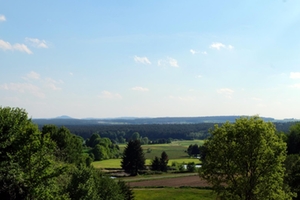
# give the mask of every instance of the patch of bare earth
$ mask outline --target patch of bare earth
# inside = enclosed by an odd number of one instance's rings
[[[129,182],[129,185],[132,187],[158,187],[162,186],[167,187],[179,187],[183,186],[198,187],[206,187],[210,186],[205,180],[201,179],[200,179],[198,175],[192,175],[194,176],[177,177],[173,178],[169,178],[154,180],[149,180],[134,182]]]

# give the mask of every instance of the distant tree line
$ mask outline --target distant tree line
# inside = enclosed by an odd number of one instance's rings
[[[67,128],[74,134],[80,136],[84,139],[89,138],[95,133],[99,134],[101,138],[109,138],[114,143],[125,143],[129,141],[132,137],[133,133],[138,132],[141,137],[146,138],[154,144],[161,143],[167,143],[173,139],[187,140],[200,139],[207,139],[210,135],[209,130],[214,127],[214,123],[200,123],[196,124],[148,124],[126,125],[106,125],[84,124],[77,125],[71,124],[63,125]],[[276,122],[274,124],[278,132],[288,133],[290,127],[297,122]],[[40,130],[42,127],[40,125]]]

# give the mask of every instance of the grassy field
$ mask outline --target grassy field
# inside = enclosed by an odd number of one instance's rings
[[[164,151],[166,152],[169,158],[169,163],[167,163],[171,166],[172,162],[182,163],[195,162],[196,164],[200,163],[198,159],[190,158],[189,157],[187,153],[185,152],[190,144],[197,144],[199,145],[203,144],[203,140],[184,140],[180,141],[173,141],[172,143],[168,144],[160,144],[146,145],[142,145],[143,150],[144,150],[146,161],[146,165],[150,165],[151,164],[151,160],[156,156],[160,157],[161,153]],[[93,162],[93,166],[96,168],[120,168],[121,163],[121,159],[109,159],[111,160],[106,160]],[[122,153],[123,151],[126,146],[126,144],[122,144],[120,145],[119,146]]]
[[[96,168],[121,168],[121,159],[109,159],[111,160],[96,161],[91,164]],[[194,162],[196,164],[200,163],[199,159],[191,158],[184,158],[182,159],[170,159],[168,163],[169,167],[172,163],[173,162],[182,163],[186,163],[186,164],[190,162]],[[146,159],[146,165],[150,165],[152,159]]]
[[[134,193],[135,197],[136,200],[184,200],[192,200],[196,199],[207,200],[212,200],[216,198],[215,194],[213,194],[211,190],[198,189],[194,188],[147,188],[143,188],[141,189],[134,189]]]
[[[152,159],[156,156],[160,157],[161,153],[164,151],[168,154],[170,160],[171,159],[177,159],[188,158],[188,154],[185,152],[190,144],[195,144],[202,145],[204,141],[202,140],[180,140],[176,141],[172,141],[172,143],[166,144],[154,144],[142,145],[142,147],[144,151],[146,159]],[[120,145],[119,146],[122,153],[124,149],[126,145],[127,144],[122,144]]]

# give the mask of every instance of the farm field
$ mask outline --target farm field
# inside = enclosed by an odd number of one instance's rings
[[[132,190],[134,191],[135,199],[138,200],[190,200],[199,199],[204,200],[212,200],[216,198],[216,197],[215,193],[214,195],[211,190],[200,189],[192,188],[140,188]]]
[[[121,168],[121,160],[123,159],[108,159],[110,160],[96,161],[91,164],[96,168]],[[186,163],[193,162],[196,164],[198,164],[200,163],[199,159],[194,158],[190,158],[186,157],[188,158],[176,159],[170,159],[168,163],[169,166],[171,166],[172,162],[182,163]],[[146,159],[146,165],[150,165],[152,159]],[[159,156],[161,155],[156,155]]]
[[[178,140],[176,141],[172,141],[171,143],[167,144],[152,144],[142,145],[142,147],[144,151],[146,159],[152,159],[156,156],[158,156],[159,157],[164,150],[168,155],[170,160],[171,159],[188,158],[188,156],[186,152],[185,152],[190,144],[196,144],[201,145],[205,142],[202,140]],[[126,144],[122,144],[120,145],[119,146],[122,153],[123,151],[126,146]]]
[[[188,154],[185,152],[190,144],[195,144],[202,145],[204,141],[202,140],[179,140],[177,141],[172,141],[172,143],[166,144],[154,144],[142,145],[143,150],[144,150],[146,161],[146,165],[150,165],[152,160],[155,156],[160,157],[161,153],[164,151],[166,152],[169,158],[168,166],[172,164],[172,162],[183,163],[194,162],[198,165],[200,163],[199,159],[191,158],[189,158]],[[121,163],[121,159],[108,159],[110,160],[106,160],[93,162],[93,166],[96,168],[120,168]],[[123,151],[126,146],[126,144],[121,144],[120,146],[119,144],[120,150],[122,153]]]

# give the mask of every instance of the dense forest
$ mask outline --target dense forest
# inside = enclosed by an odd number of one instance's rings
[[[55,124],[58,126],[64,126],[68,128],[73,134],[80,136],[85,139],[89,138],[92,134],[97,133],[102,137],[106,137],[110,139],[116,143],[123,143],[131,138],[133,133],[138,132],[141,137],[147,137],[151,141],[165,140],[174,139],[184,140],[201,139],[205,139],[210,135],[208,130],[212,129],[215,123],[206,123],[184,124],[131,124],[115,125],[83,124],[79,123],[78,125],[70,124],[70,121],[61,119],[59,123]],[[282,132],[287,133],[292,125],[297,122],[274,122],[275,125],[278,132]],[[40,128],[45,124],[38,124]],[[33,121],[36,123],[41,123],[41,121]]]

